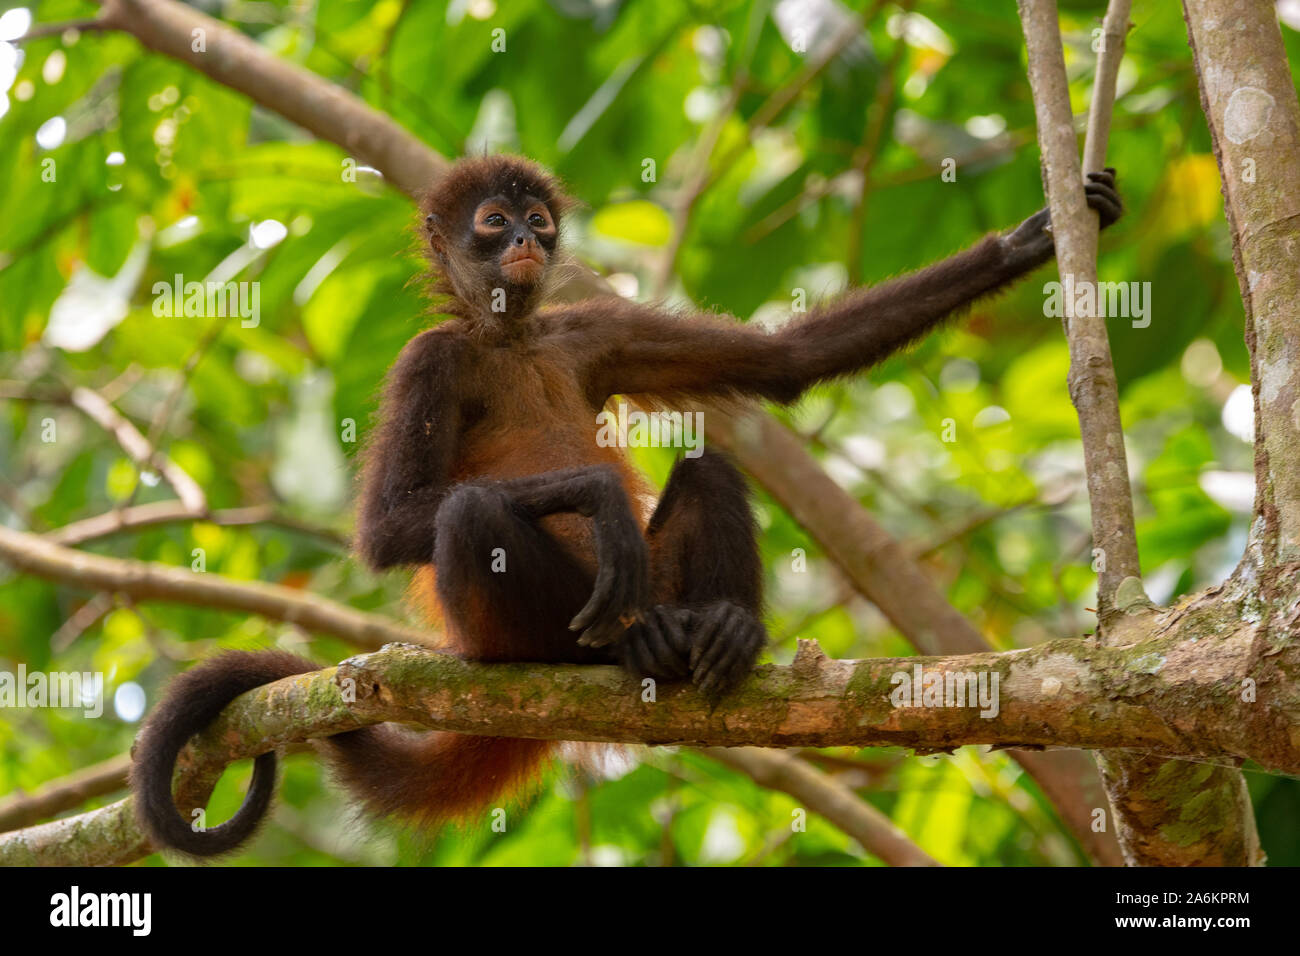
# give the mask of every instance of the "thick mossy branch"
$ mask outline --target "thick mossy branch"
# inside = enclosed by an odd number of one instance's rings
[[[733,694],[715,704],[683,684],[650,685],[612,667],[472,663],[414,645],[393,644],[332,667],[269,684],[236,698],[214,725],[193,742],[180,763],[181,799],[199,806],[223,765],[298,741],[320,738],[381,721],[401,721],[461,733],[630,743],[773,747],[895,744],[931,753],[970,744],[1016,747],[1068,746],[1092,749],[1126,749],[1216,763],[1251,759],[1275,771],[1300,774],[1300,698],[1285,674],[1300,664],[1300,650],[1270,647],[1251,624],[1230,618],[1212,601],[1151,615],[1160,638],[1118,648],[1066,639],[1019,651],[944,657],[831,660],[806,641],[792,666],[763,666]],[[0,836],[0,864],[122,863],[147,851],[123,800],[99,811]],[[984,674],[989,690],[997,677],[996,706],[896,706],[897,675],[916,675]]]
[[[517,664],[479,665],[414,646],[397,645],[343,662],[336,670],[273,685],[254,693],[273,695],[306,718],[315,713],[332,729],[347,719],[318,685],[329,678],[356,693],[345,714],[363,723],[394,719],[457,732],[554,739],[706,746],[902,746],[932,752],[963,746],[1112,748],[1223,762],[1244,758],[1285,773],[1300,773],[1300,735],[1289,732],[1300,716],[1300,702],[1279,670],[1279,658],[1258,655],[1249,626],[1188,644],[1179,634],[1129,647],[1107,648],[1071,640],[1049,642],[1029,650],[945,657],[830,660],[806,642],[792,666],[767,665],[716,706],[688,685],[662,684],[650,696],[643,683],[614,668]],[[997,679],[996,707],[895,706],[898,675],[914,676],[919,668],[922,675],[984,674]],[[211,733],[232,737],[249,731],[246,706],[236,705]],[[1242,699],[1242,685],[1250,678],[1260,687],[1252,703]],[[314,706],[301,695],[316,695]]]

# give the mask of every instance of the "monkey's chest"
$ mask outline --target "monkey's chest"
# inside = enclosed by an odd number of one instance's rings
[[[463,432],[453,480],[497,479],[501,480],[590,465],[610,464],[618,468],[637,517],[644,528],[655,501],[649,486],[620,449],[600,440],[603,421],[582,394],[577,377],[541,363],[525,369],[497,370],[494,389],[491,376],[480,380],[486,389],[474,419]],[[594,549],[588,520],[572,514],[558,514],[542,520],[547,531],[563,541],[581,561],[594,567]]]

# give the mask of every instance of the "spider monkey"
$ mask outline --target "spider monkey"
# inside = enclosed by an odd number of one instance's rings
[[[706,694],[722,695],[749,673],[767,639],[761,615],[761,565],[746,484],[736,468],[716,451],[679,461],[647,520],[648,487],[619,450],[597,444],[596,416],[616,394],[659,405],[699,397],[757,397],[789,404],[814,384],[870,368],[984,295],[998,291],[1050,259],[1054,252],[1047,210],[925,269],[869,288],[859,288],[772,333],[709,314],[681,314],[613,298],[540,308],[559,256],[559,224],[572,203],[553,176],[521,157],[492,156],[459,161],[422,200],[423,223],[441,307],[451,318],[414,336],[388,373],[378,423],[364,456],[356,544],[371,569],[417,566],[416,584],[436,593],[452,652],[474,660],[620,664],[638,676],[691,680]],[[340,778],[368,810],[428,826],[466,817],[524,785],[553,750],[547,741],[408,731],[383,724],[339,735],[319,743]],[[318,668],[311,660],[273,651],[219,655],[178,678],[139,735],[132,775],[138,818],[156,845],[203,857],[232,850],[251,835],[273,796],[275,755],[259,756],[245,803],[229,822],[196,834],[172,802],[171,779],[178,751],[237,695],[267,682]],[[1123,214],[1113,168],[1087,175],[1086,198],[1106,228]]]

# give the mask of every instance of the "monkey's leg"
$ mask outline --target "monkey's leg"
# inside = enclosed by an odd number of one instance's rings
[[[609,646],[622,639],[632,620],[650,604],[649,552],[618,472],[608,465],[593,465],[554,471],[498,483],[520,515],[536,520],[559,512],[572,512],[590,518],[597,558],[597,570],[589,598],[569,624],[570,631],[582,631],[577,640],[580,645],[595,647]]]
[[[434,559],[439,600],[460,651],[472,659],[491,661],[547,661],[580,663],[607,660],[608,654],[578,645],[568,623],[591,595],[593,579],[518,503],[507,482],[462,483],[450,491],[438,510]]]
[[[763,570],[758,551],[756,530],[745,481],[736,468],[722,455],[708,451],[697,459],[683,459],[673,470],[648,529],[651,552],[652,587],[657,606],[648,613],[645,624],[632,629],[620,650],[625,666],[642,675],[670,679],[689,676],[705,693],[720,694],[731,688],[750,672],[768,637],[761,620]]]
[[[611,650],[580,646],[567,624],[591,593],[593,576],[521,507],[503,482],[470,482],[451,487],[437,511],[433,553],[437,591],[452,650],[474,661],[609,662]],[[528,784],[555,747],[551,741],[433,732],[415,735],[381,724],[332,737],[326,742],[338,779],[378,815],[392,814],[415,824],[438,825],[449,820],[471,820]]]

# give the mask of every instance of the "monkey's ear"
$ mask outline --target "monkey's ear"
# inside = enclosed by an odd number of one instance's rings
[[[440,216],[431,213],[426,216],[424,222],[427,237],[433,251],[440,260],[445,259],[445,253],[444,238],[441,230],[442,220]]]

